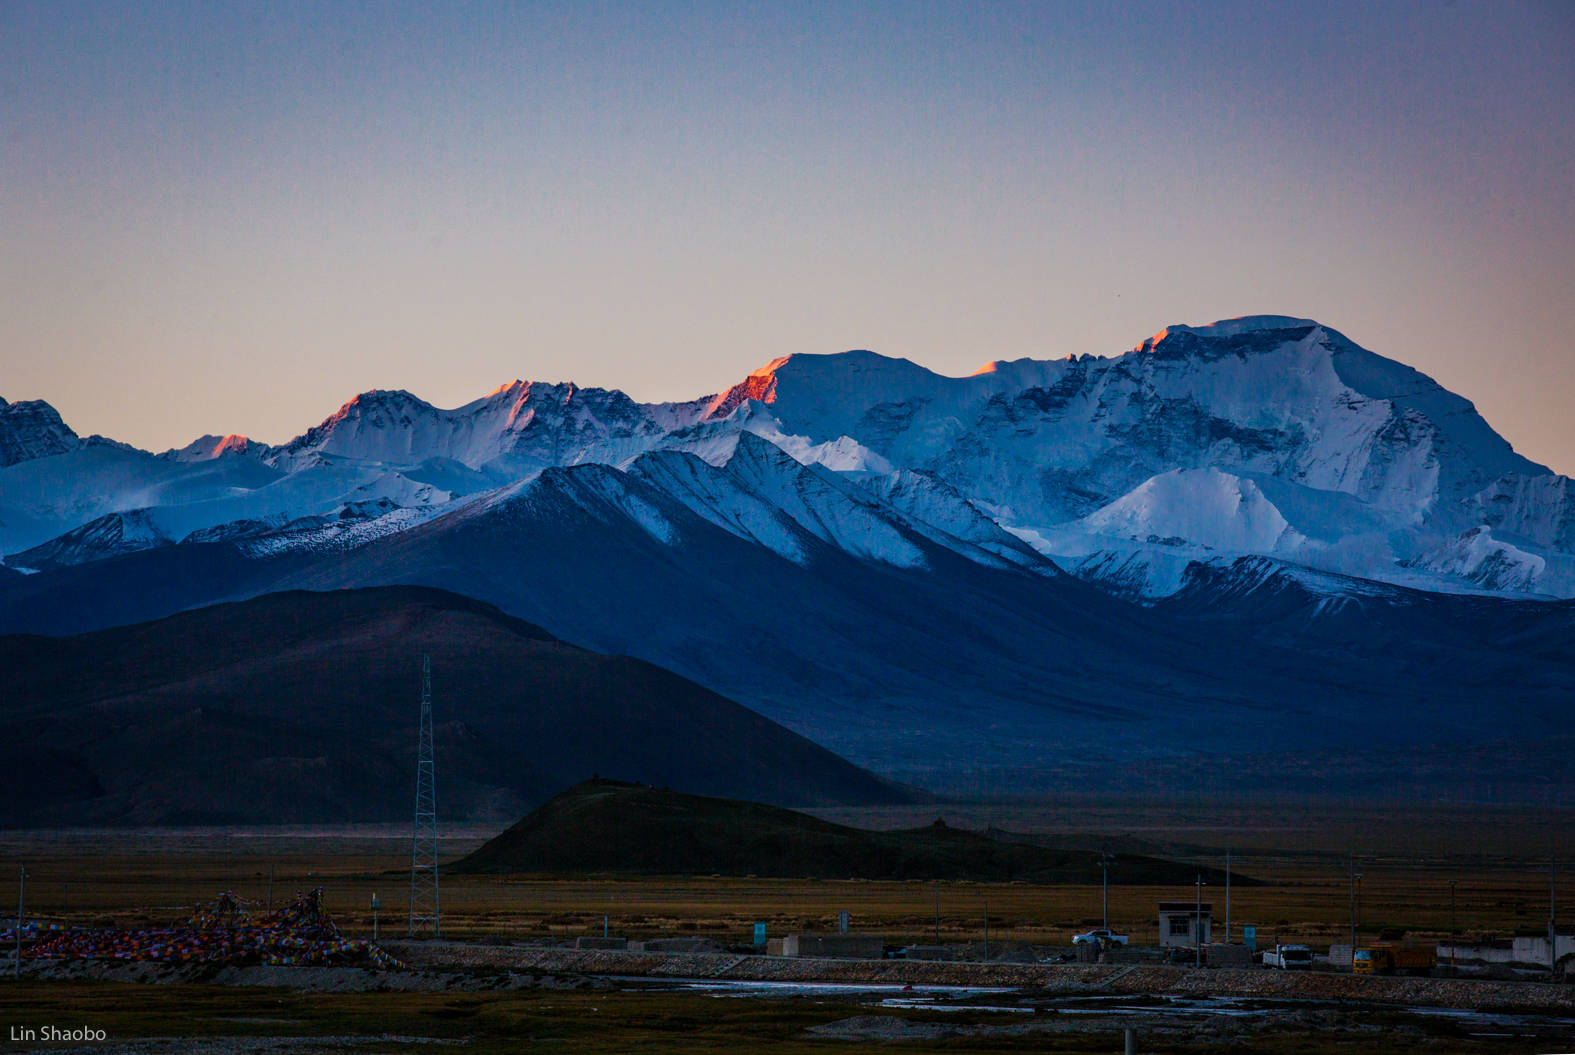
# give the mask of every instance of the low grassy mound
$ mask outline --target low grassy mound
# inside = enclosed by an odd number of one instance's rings
[[[595,778],[563,792],[447,870],[462,873],[503,873],[697,875],[887,879],[954,879],[1083,884],[1100,881],[1099,853],[1081,850],[1059,850],[1013,842],[947,826],[941,821],[913,830],[871,831],[846,827],[794,811],[758,803],[685,794],[638,784]],[[1193,882],[1200,873],[1209,884],[1224,883],[1224,872],[1141,855],[1117,855],[1112,875],[1124,884],[1176,885]],[[1232,881],[1251,885],[1252,880],[1235,874]]]

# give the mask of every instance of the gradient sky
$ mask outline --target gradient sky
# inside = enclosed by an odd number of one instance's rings
[[[956,375],[998,358],[1120,353],[1166,325],[1261,312],[1311,316],[1465,394],[1523,454],[1575,473],[1571,309],[1575,307],[1575,2],[1475,2],[965,3],[80,3],[4,1],[0,7],[0,397],[49,399],[73,427],[160,450],[215,431],[283,442],[366,388],[405,388],[441,406],[457,406],[515,377],[621,388],[642,400],[688,398],[719,390],[777,355],[867,347]]]

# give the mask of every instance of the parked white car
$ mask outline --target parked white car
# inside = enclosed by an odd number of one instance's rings
[[[1107,943],[1125,945],[1129,943],[1129,937],[1104,928],[1097,928],[1088,932],[1074,935],[1073,940],[1073,945],[1089,943],[1097,944],[1102,943]]]

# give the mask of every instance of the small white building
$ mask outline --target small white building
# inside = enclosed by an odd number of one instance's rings
[[[1212,902],[1182,902],[1159,902],[1159,943],[1162,948],[1194,948],[1200,943],[1208,944],[1211,940]]]

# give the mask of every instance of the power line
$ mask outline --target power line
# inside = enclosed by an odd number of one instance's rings
[[[416,799],[412,851],[409,932],[412,937],[429,923],[433,937],[441,937],[437,828],[429,656],[423,654],[416,785]]]

